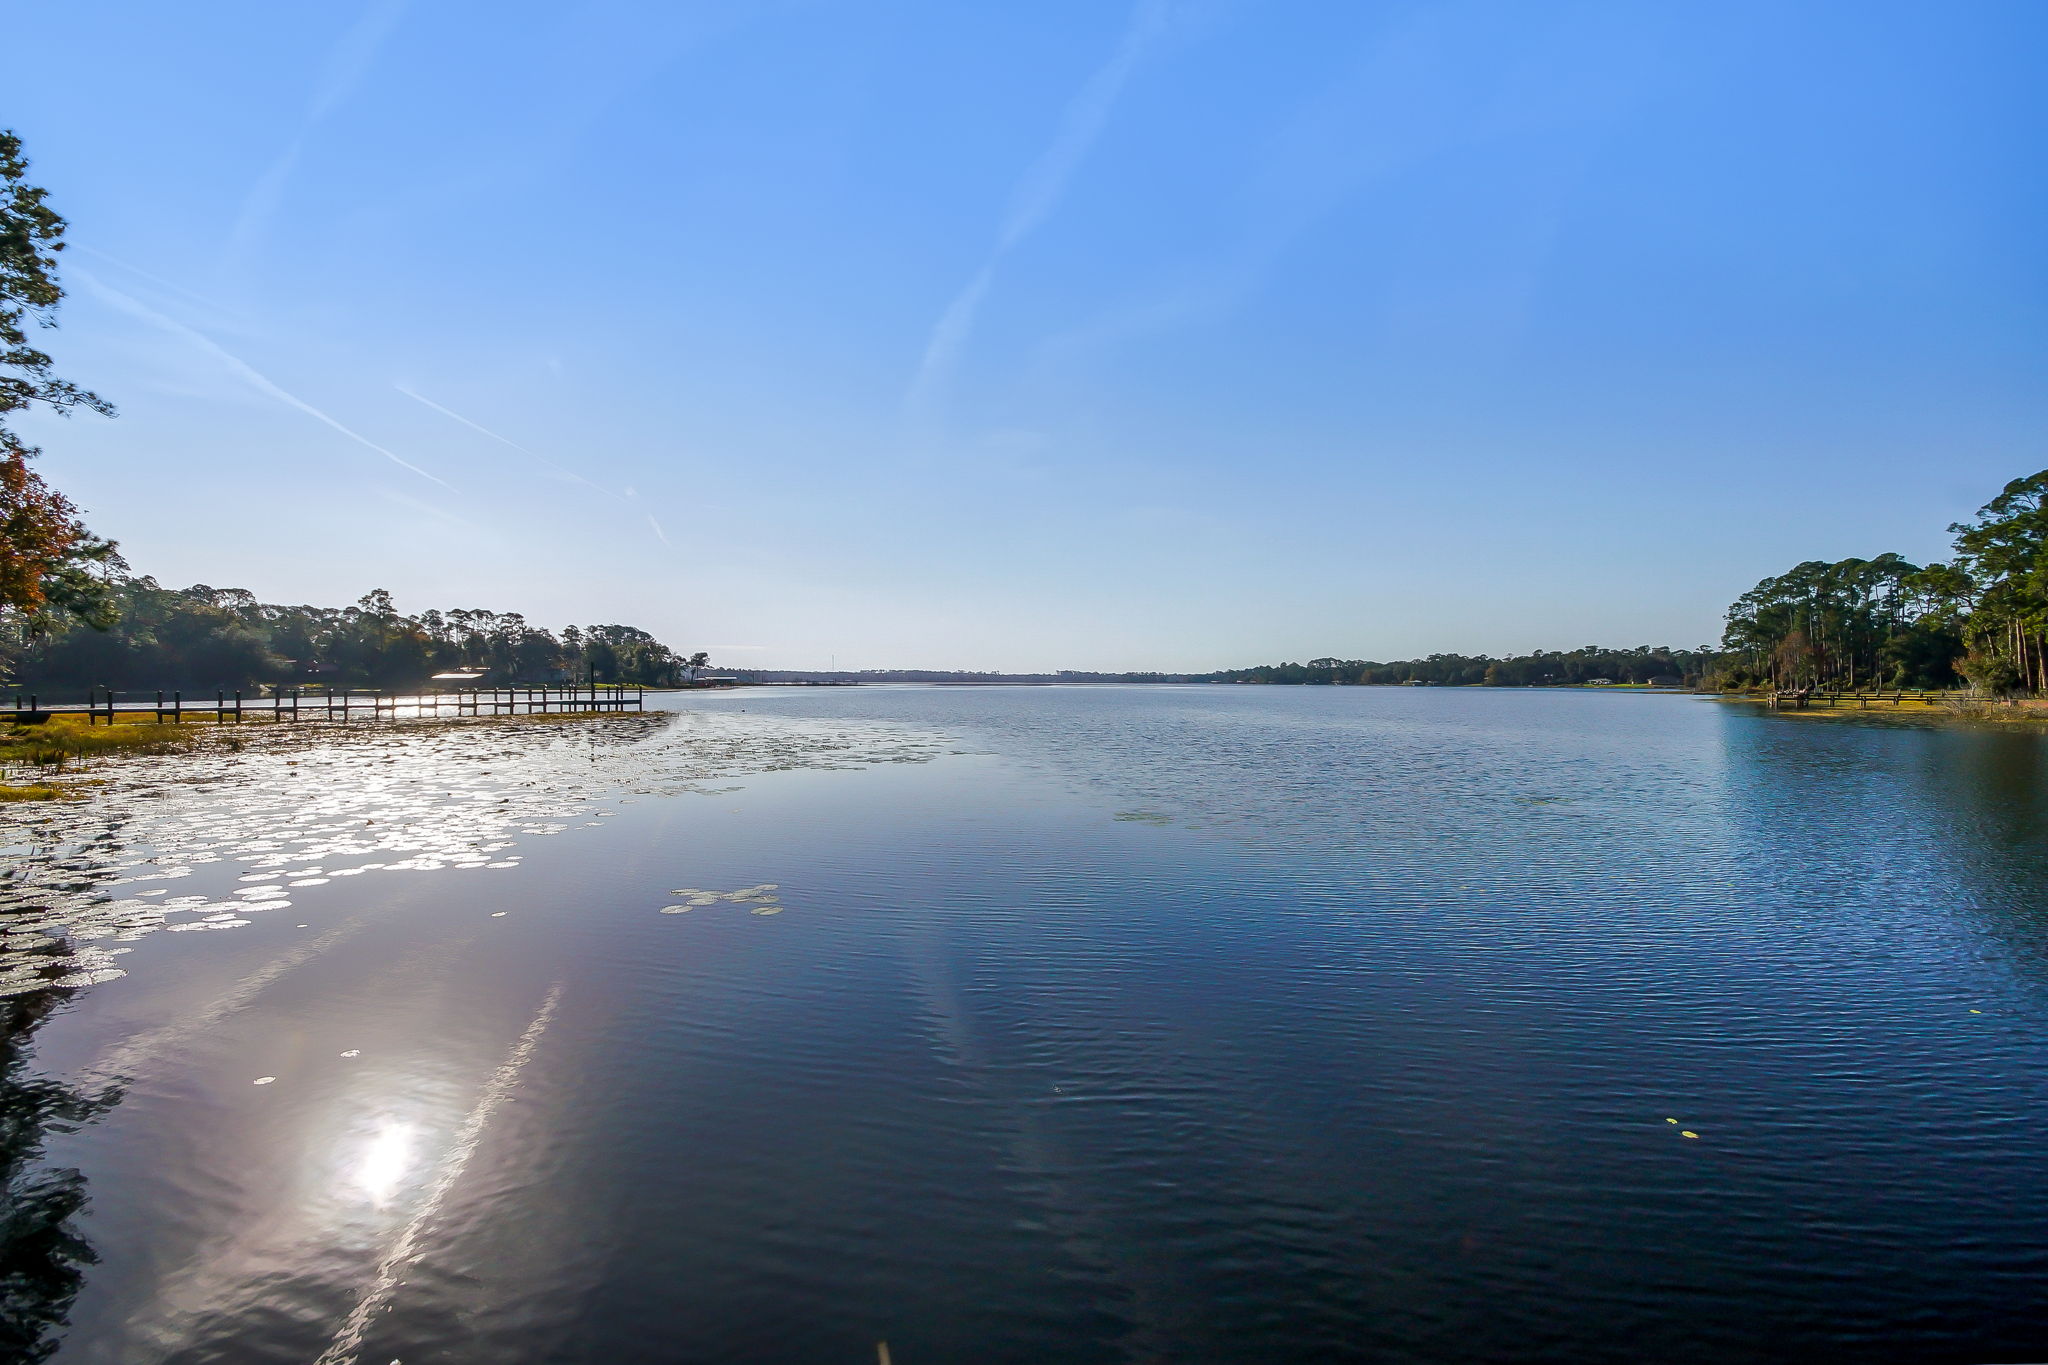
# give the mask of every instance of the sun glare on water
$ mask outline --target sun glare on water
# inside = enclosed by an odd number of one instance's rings
[[[348,1180],[373,1206],[381,1207],[388,1203],[404,1181],[410,1167],[417,1140],[417,1130],[413,1124],[391,1120],[381,1122],[349,1170]]]

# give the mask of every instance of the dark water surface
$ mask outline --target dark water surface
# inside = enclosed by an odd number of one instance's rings
[[[0,1096],[0,1170],[10,1181],[0,1360],[41,1336],[72,1362],[869,1362],[928,1362],[2010,1360],[2048,1357],[2048,738],[1773,717],[1686,698],[1537,692],[1200,687],[1143,689],[815,689],[668,698],[679,716],[259,736],[241,751],[128,764],[91,807],[8,808],[0,972],[15,1035]]]

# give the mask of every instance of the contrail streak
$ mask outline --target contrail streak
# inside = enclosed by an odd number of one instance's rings
[[[416,1255],[426,1229],[453,1188],[476,1149],[487,1125],[506,1101],[558,1005],[562,990],[559,984],[551,988],[540,1010],[486,1086],[454,1141],[420,1207],[378,1267],[374,1280],[327,1349],[319,1356],[314,1365],[347,1365],[356,1357],[372,1319],[385,1307],[407,1263]]]
[[[630,503],[635,495],[630,487],[623,493],[616,492],[557,462],[429,398],[402,384],[395,384],[398,391],[437,412],[491,439],[532,458],[545,466],[618,502]],[[673,548],[673,544],[653,514],[647,513],[646,520],[655,537],[665,546]]]
[[[1143,55],[1165,27],[1168,16],[1164,0],[1139,0],[1116,51],[1068,103],[1057,136],[1017,184],[994,246],[979,272],[956,294],[933,327],[918,371],[906,395],[905,408],[912,416],[929,415],[972,333],[979,309],[992,284],[998,263],[1050,217],[1105,125],[1115,103]]]
[[[287,391],[201,333],[153,309],[74,265],[70,273],[103,299],[125,312],[182,338],[215,357],[259,391],[301,411],[410,472],[452,491],[453,485],[356,432],[324,412]]]
[[[248,252],[263,236],[282,203],[287,184],[303,152],[308,135],[357,89],[387,36],[401,18],[408,0],[386,0],[367,9],[329,52],[293,140],[256,181],[244,197],[224,250],[230,262]]]
[[[495,441],[514,449],[567,476],[610,497],[623,501],[621,496],[539,453],[490,429],[443,405],[422,395],[402,384],[393,385],[399,392]]]
[[[99,248],[83,243],[77,243],[69,247],[72,251],[97,258],[201,306],[210,312],[241,321],[240,311],[145,269]]]

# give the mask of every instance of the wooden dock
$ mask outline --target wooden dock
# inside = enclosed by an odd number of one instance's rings
[[[201,698],[186,700],[179,691],[154,693],[153,701],[134,700],[132,693],[90,691],[86,702],[43,705],[36,695],[13,695],[11,709],[0,710],[0,721],[35,724],[59,715],[84,715],[90,725],[119,723],[124,718],[148,717],[158,724],[179,724],[189,720],[236,724],[252,719],[287,724],[308,721],[392,720],[460,716],[626,712],[644,710],[644,687],[592,685],[456,689],[402,694],[363,689],[288,690],[254,697],[219,690],[210,703]]]
[[[1908,689],[1884,691],[1821,692],[1810,689],[1782,689],[1771,693],[1765,698],[1771,709],[1843,708],[1876,709],[1888,706],[1895,708],[1908,701],[1920,705],[1940,704],[1949,694],[1944,692]]]

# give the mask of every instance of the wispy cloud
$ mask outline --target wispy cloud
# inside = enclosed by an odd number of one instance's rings
[[[1497,23],[1493,11],[1465,6],[1417,6],[1358,51],[1337,80],[1302,99],[1267,142],[1258,167],[1226,197],[1248,213],[1228,247],[1149,293],[1122,300],[1092,320],[1048,342],[1045,352],[1065,362],[1194,322],[1215,323],[1257,295],[1299,241],[1320,223],[1406,171],[1465,143],[1504,136],[1504,122],[1525,133],[1533,119],[1513,82],[1516,69],[1529,66],[1551,73],[1564,58],[1540,61],[1531,51],[1579,52],[1569,12],[1530,7],[1531,33],[1511,53],[1511,66],[1492,55],[1495,44],[1476,40],[1472,28]],[[1606,64],[1597,78],[1577,83],[1544,118],[1557,127],[1605,129],[1632,101],[1650,64],[1647,48],[1643,61]],[[1529,196],[1536,210],[1497,226],[1503,237],[1524,233],[1521,255],[1534,262],[1548,249],[1559,214],[1543,211],[1541,197]],[[1630,31],[1628,26],[1607,21],[1599,32],[1604,43]],[[1473,89],[1500,89],[1494,100],[1473,100]]]
[[[1002,259],[1035,231],[1054,213],[1073,177],[1101,133],[1116,100],[1148,48],[1165,29],[1168,11],[1165,0],[1139,0],[1115,53],[1068,102],[1056,137],[1016,185],[993,247],[985,263],[952,300],[936,322],[905,401],[906,410],[915,418],[931,418],[955,366],[971,339],[975,321]]]
[[[282,202],[284,187],[302,151],[304,137],[296,137],[279,157],[275,159],[244,195],[224,248],[224,259],[230,262],[242,259],[263,237]]]
[[[366,74],[382,44],[403,16],[409,0],[378,0],[367,6],[361,16],[329,51],[307,107],[306,121],[309,126],[322,120],[353,93]]]
[[[250,326],[248,318],[236,309],[103,250],[83,243],[70,246],[71,251],[100,260],[202,308],[244,330]]]
[[[646,517],[649,526],[664,546],[673,547],[662,526],[652,514],[648,513]]]
[[[376,496],[394,505],[408,509],[428,518],[443,521],[471,531],[482,531],[481,527],[470,521],[446,510],[389,488],[378,488],[373,490]]]
[[[411,473],[455,492],[453,485],[364,436],[279,385],[195,329],[165,315],[74,265],[69,273],[97,297],[124,312],[168,332],[214,358],[256,390],[306,414]]]
[[[1139,0],[1116,54],[1087,82],[1066,107],[1058,135],[1016,187],[996,247],[998,256],[1018,244],[1052,214],[1073,176],[1102,131],[1113,105],[1146,49],[1163,32],[1168,11],[1164,0]]]
[[[401,18],[409,0],[375,0],[329,50],[292,140],[244,195],[224,251],[228,261],[239,259],[261,240],[283,200],[284,189],[303,152],[307,136],[353,93],[367,72],[380,46]]]
[[[994,280],[994,263],[992,259],[953,299],[934,325],[918,370],[906,400],[906,407],[915,418],[930,417],[941,388],[950,378],[959,356],[965,348],[982,301]]]

